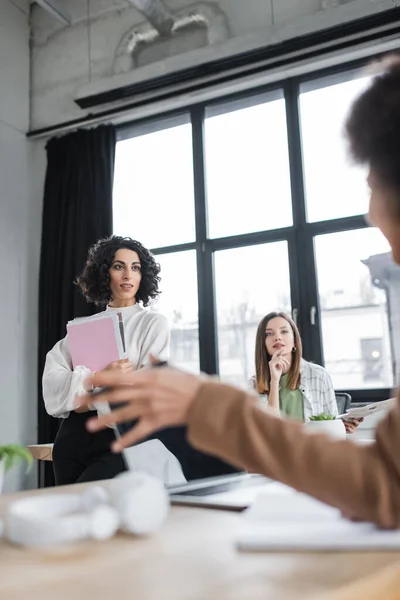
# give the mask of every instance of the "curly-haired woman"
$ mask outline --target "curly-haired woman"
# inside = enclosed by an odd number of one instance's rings
[[[117,361],[107,366],[105,370],[112,370],[124,373],[140,368],[148,362],[150,353],[168,359],[170,332],[167,320],[162,314],[143,309],[159,294],[160,268],[151,253],[138,242],[129,238],[114,236],[99,241],[90,248],[86,264],[76,283],[82,291],[86,299],[109,312],[121,312],[124,323],[127,359]],[[124,470],[123,460],[110,452],[109,447],[115,436],[113,431],[109,429],[93,436],[88,434],[85,425],[90,413],[86,409],[74,408],[74,398],[84,393],[84,380],[91,372],[83,365],[73,369],[66,335],[47,355],[43,378],[43,393],[46,409],[50,415],[63,419],[53,447],[53,466],[57,485],[110,478]]]

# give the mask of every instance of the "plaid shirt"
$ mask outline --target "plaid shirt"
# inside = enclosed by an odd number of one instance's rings
[[[309,421],[311,416],[323,413],[336,416],[338,413],[337,405],[332,381],[328,373],[322,366],[308,362],[302,359],[300,367],[300,382],[299,389],[303,395],[304,415],[305,421]],[[268,402],[268,394],[260,395],[263,402]],[[255,386],[255,376],[251,380],[253,391]]]

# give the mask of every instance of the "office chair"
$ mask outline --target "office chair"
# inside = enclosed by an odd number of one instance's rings
[[[350,407],[352,399],[350,394],[343,392],[335,392],[336,401],[338,410],[338,414],[344,414]]]

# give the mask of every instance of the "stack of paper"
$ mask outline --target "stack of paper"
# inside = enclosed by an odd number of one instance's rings
[[[124,337],[124,333],[122,317],[120,313],[112,312],[104,312],[91,317],[76,319],[67,323],[68,340],[73,367],[84,366],[93,371],[100,371],[113,362],[125,358]]]
[[[338,510],[280,484],[271,484],[269,491],[262,493],[250,508],[243,513],[241,525],[237,541],[239,549],[253,551],[293,551],[340,550],[353,551],[400,550],[400,531],[381,530],[371,523],[352,522],[343,518]]]

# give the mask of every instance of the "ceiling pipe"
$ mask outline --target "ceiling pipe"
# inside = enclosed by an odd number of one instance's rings
[[[173,25],[167,39],[171,37],[192,29],[202,29],[206,32],[208,45],[224,42],[230,37],[230,33],[226,15],[215,5],[200,1],[179,10],[173,13]],[[113,70],[114,74],[127,73],[136,67],[137,54],[145,47],[154,44],[165,38],[148,21],[132,28],[123,36],[116,50]]]
[[[172,31],[174,23],[174,18],[171,12],[167,9],[162,0],[128,0],[131,5],[132,5],[144,15],[151,24],[158,32],[161,36],[166,37],[170,35]]]

